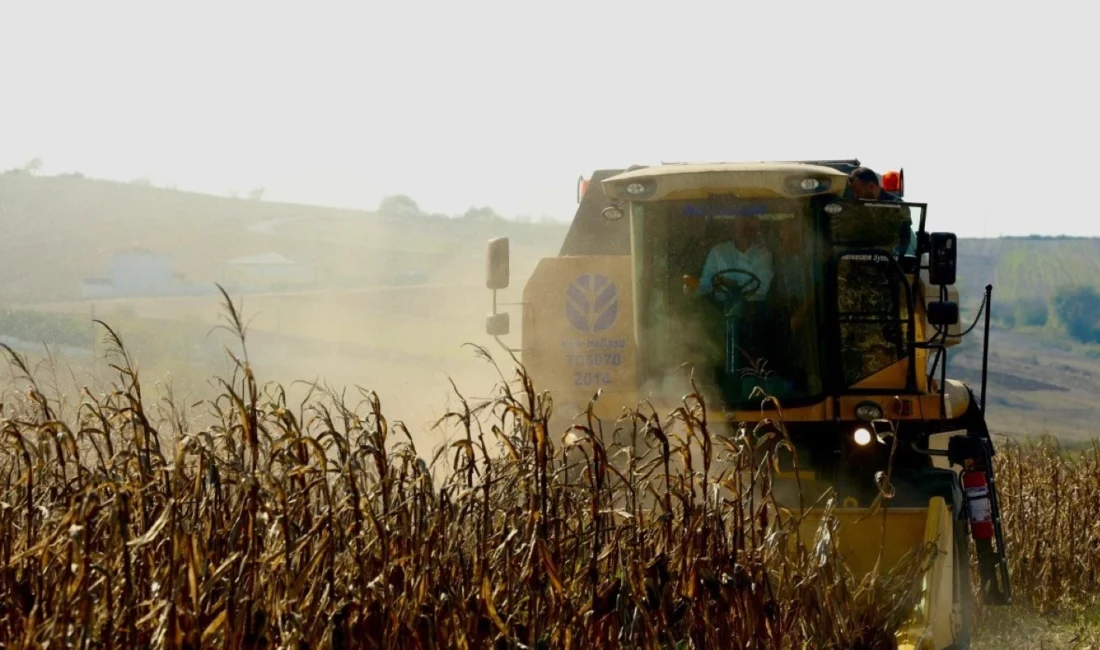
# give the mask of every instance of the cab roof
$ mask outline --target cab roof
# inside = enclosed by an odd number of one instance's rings
[[[600,185],[607,196],[623,199],[644,201],[680,198],[705,198],[708,194],[731,192],[744,196],[768,196],[803,197],[821,194],[841,194],[847,185],[848,176],[835,168],[821,164],[794,162],[725,162],[711,163],[665,164],[649,167],[637,167],[603,180]],[[808,187],[798,187],[802,181],[817,181]]]
[[[847,179],[847,175],[831,167],[820,164],[793,162],[718,162],[716,163],[665,163],[655,166],[637,166],[603,181],[610,182],[686,174],[747,172],[801,174],[810,173]]]
[[[584,193],[573,220],[559,252],[561,256],[582,255],[630,255],[630,236],[629,219],[614,221],[603,218],[600,211],[617,203],[617,199],[603,192],[590,191]],[[636,173],[653,175],[655,170],[669,170],[674,167],[680,169],[731,165],[752,166],[757,168],[761,165],[796,165],[798,170],[805,172],[809,168],[823,167],[846,175],[863,164],[858,158],[844,159],[764,162],[756,163],[747,162],[735,163],[726,162],[708,163],[665,162],[657,166],[633,166],[626,169],[597,169],[590,175],[590,187],[602,187],[603,181]]]

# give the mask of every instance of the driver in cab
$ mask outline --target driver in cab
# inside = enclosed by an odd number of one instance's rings
[[[717,283],[745,288],[744,298],[747,302],[758,304],[764,300],[774,277],[773,257],[762,238],[759,216],[737,216],[727,218],[731,224],[732,240],[718,244],[711,249],[706,259],[698,285],[692,293],[690,285],[685,286],[685,291],[696,296],[702,296],[715,293],[715,275],[720,276]],[[736,270],[748,271],[759,278],[759,283],[752,276]],[[726,293],[719,288],[718,295]],[[722,272],[735,270],[729,273]]]

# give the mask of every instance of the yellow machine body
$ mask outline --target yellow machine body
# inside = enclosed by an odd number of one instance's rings
[[[559,418],[556,429],[563,431],[589,404],[598,389],[602,394],[594,405],[595,414],[607,422],[618,418],[623,409],[647,401],[659,410],[678,406],[689,388],[687,371],[663,387],[642,386],[641,369],[644,350],[640,350],[636,298],[639,282],[638,231],[629,224],[637,206],[664,200],[704,200],[713,195],[731,194],[741,198],[794,197],[789,180],[793,176],[816,179],[815,195],[841,197],[847,185],[847,174],[831,166],[801,163],[722,163],[698,165],[675,164],[607,172],[584,183],[588,188],[561,255],[540,260],[522,291],[522,361],[539,389],[551,392]],[[941,496],[934,496],[918,507],[889,507],[882,539],[883,513],[867,518],[869,502],[837,510],[841,523],[837,541],[851,570],[860,576],[872,570],[882,552],[882,571],[922,543],[934,543],[939,553],[923,580],[924,598],[898,642],[902,648],[961,648],[959,613],[970,593],[960,592],[957,574],[968,571],[966,556],[959,556],[958,517]],[[826,423],[857,420],[857,407],[870,401],[882,407],[882,418],[899,424],[958,419],[973,408],[971,391],[961,382],[949,380],[944,385],[916,371],[916,391],[901,392],[912,362],[925,369],[930,351],[921,349],[861,379],[849,389],[806,403],[783,407],[783,420],[788,423]],[[915,292],[915,339],[926,340],[935,332],[927,321],[926,303],[940,299],[941,288],[928,284],[927,271],[914,270],[906,276]],[[756,408],[725,409],[716,401],[709,405],[708,421],[753,422],[776,415]],[[812,540],[821,513],[809,512],[803,524],[806,539]],[[948,286],[946,299],[957,302],[957,292]],[[950,326],[949,335],[958,336],[958,324]],[[958,342],[948,337],[945,347]]]
[[[603,392],[593,410],[601,417],[617,417],[622,406],[648,400],[658,407],[678,404],[687,384],[687,373],[675,380],[674,388],[665,394],[640,391],[634,308],[635,258],[630,254],[570,254],[565,246],[561,256],[540,259],[522,290],[522,352],[523,363],[541,388],[552,392],[561,415],[569,419],[586,409],[596,389]],[[661,191],[648,199],[704,199],[709,195],[736,191],[742,197],[784,197],[783,179],[793,173],[812,172],[829,181],[820,192],[839,196],[844,190],[847,176],[833,169],[794,163],[726,163],[703,165],[671,165],[618,174],[602,181],[603,192],[608,195],[629,195],[619,190],[638,180],[659,179]],[[838,400],[823,399],[813,404],[784,408],[784,421],[811,421],[854,420],[856,405],[869,400],[883,405],[885,418],[916,420],[941,417],[941,406],[946,407],[948,419],[962,414],[969,404],[964,390],[942,404],[937,385],[916,374],[921,394],[894,398],[909,369],[909,359],[901,359],[851,386],[857,390],[883,388],[880,394],[840,395]],[[926,284],[927,271],[908,278],[919,292],[916,314],[916,339],[926,338],[933,332],[925,320],[924,303],[936,297],[937,287]],[[744,410],[723,415],[716,405],[714,418],[750,422],[760,419],[759,410]],[[916,366],[925,367],[928,351],[916,351]],[[958,301],[958,290],[948,287],[949,300]],[[957,336],[960,327],[956,324],[948,329],[949,336]],[[948,347],[957,343],[956,337],[944,341]]]

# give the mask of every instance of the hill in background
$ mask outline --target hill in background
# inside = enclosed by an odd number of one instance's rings
[[[486,239],[495,236],[511,236],[522,267],[524,247],[534,246],[540,252],[563,238],[568,226],[561,223],[522,223],[502,219],[487,208],[472,208],[463,217],[419,214],[412,200],[391,200],[390,214],[231,198],[71,176],[38,177],[23,173],[0,174],[0,226],[7,235],[0,243],[5,273],[0,278],[0,302],[33,302],[82,299],[82,283],[86,278],[106,279],[115,257],[142,252],[168,262],[177,285],[200,286],[210,292],[213,282],[233,283],[232,262],[282,259],[315,269],[316,285],[324,287],[356,287],[387,282],[405,276],[424,280],[453,279],[456,271],[465,279],[483,272],[483,264],[473,264],[474,274],[466,272],[474,259],[481,263]]]
[[[568,229],[567,223],[507,221],[487,207],[475,207],[458,216],[424,214],[409,197],[390,197],[372,212],[224,197],[71,176],[41,177],[25,173],[0,174],[0,224],[9,235],[1,243],[0,304],[5,306],[0,335],[24,341],[52,337],[51,344],[86,350],[93,334],[88,309],[94,301],[97,316],[123,325],[156,371],[194,366],[197,377],[222,350],[206,336],[220,314],[214,282],[223,283],[235,298],[244,297],[258,356],[281,382],[323,374],[335,382],[384,383],[391,392],[401,392],[410,409],[429,392],[450,390],[441,373],[465,376],[478,391],[495,377],[470,367],[464,342],[487,343],[482,327],[491,296],[484,286],[484,246],[491,237],[509,236],[512,244],[512,283],[501,299],[515,303],[538,258],[556,255]],[[975,318],[985,284],[994,283],[992,354],[990,358],[990,418],[995,428],[1006,431],[1050,432],[1067,438],[1094,433],[1092,400],[1100,391],[1100,302],[1083,293],[1067,303],[1070,290],[1100,284],[1100,239],[1036,238],[960,239],[959,273],[966,326]],[[976,383],[981,363],[981,323],[951,358],[948,373]],[[435,380],[418,384],[427,373]]]

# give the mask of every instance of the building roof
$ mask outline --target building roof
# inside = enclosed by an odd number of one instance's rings
[[[284,266],[291,265],[297,265],[298,263],[278,253],[270,252],[255,255],[232,259],[225,262],[225,264],[234,265],[280,265]]]
[[[145,255],[167,257],[164,253],[140,246],[133,246],[116,250],[113,254],[114,256],[127,255]]]

